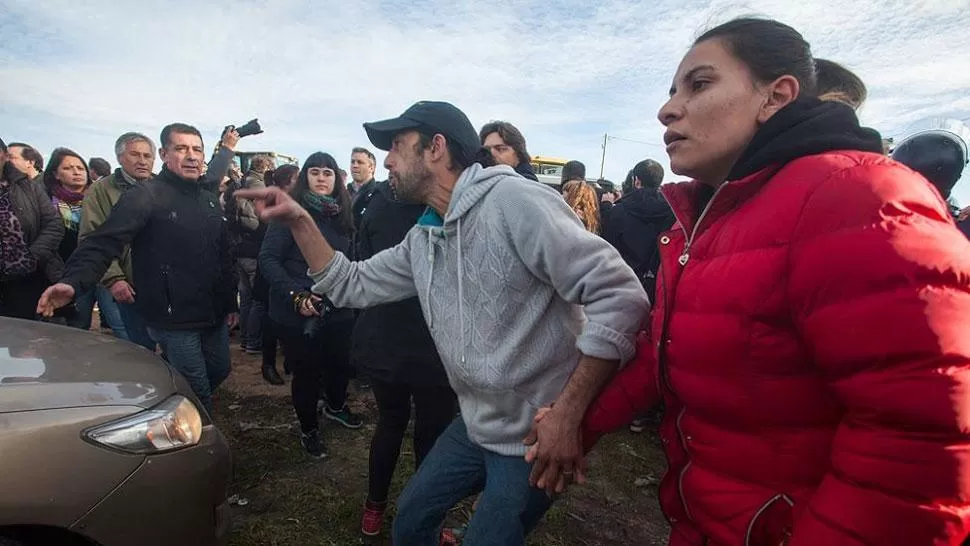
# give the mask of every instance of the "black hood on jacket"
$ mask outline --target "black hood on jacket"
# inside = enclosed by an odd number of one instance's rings
[[[518,165],[514,169],[517,173],[523,177],[535,181],[539,181],[532,167],[531,163],[523,161],[520,161]]]
[[[619,207],[628,212],[636,218],[645,222],[659,221],[669,217],[672,215],[671,209],[661,194],[658,189],[648,188],[640,188],[626,195],[616,203],[615,207]]]
[[[836,102],[824,102],[814,98],[799,98],[775,114],[760,128],[730,172],[727,180],[739,180],[772,165],[780,167],[797,158],[835,150],[852,150],[879,153],[883,152],[881,137],[877,131],[860,126],[855,113],[849,106]]]

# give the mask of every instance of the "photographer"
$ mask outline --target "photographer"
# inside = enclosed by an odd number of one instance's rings
[[[270,285],[269,313],[272,320],[279,326],[285,354],[293,372],[292,400],[301,428],[301,442],[308,455],[318,459],[326,456],[326,449],[320,436],[316,409],[322,380],[327,399],[323,409],[325,416],[349,428],[358,429],[363,422],[346,407],[346,392],[350,377],[349,354],[355,314],[349,309],[334,309],[324,300],[309,293],[313,282],[307,273],[309,267],[294,239],[291,230],[283,224],[271,224],[268,228],[259,255],[260,272]],[[291,192],[292,197],[308,211],[322,234],[336,251],[349,255],[353,224],[350,196],[345,185],[338,183],[339,166],[331,155],[319,151],[308,157]]]

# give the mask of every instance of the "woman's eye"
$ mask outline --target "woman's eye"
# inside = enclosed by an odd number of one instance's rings
[[[692,82],[692,90],[696,92],[696,91],[700,91],[707,87],[710,82],[706,80],[696,80]]]

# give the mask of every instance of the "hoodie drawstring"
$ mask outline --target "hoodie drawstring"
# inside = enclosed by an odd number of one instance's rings
[[[461,361],[462,365],[465,365],[466,353],[463,306],[463,271],[461,218],[457,218],[457,252],[458,294],[459,316],[459,325],[461,333],[462,354]]]
[[[428,307],[428,323],[429,329],[434,329],[434,322],[433,309],[430,304],[431,298],[431,291],[434,269],[435,255],[435,251],[432,234],[432,230],[428,228],[428,252],[427,257],[430,267],[426,291],[426,297],[425,301],[429,302]]]

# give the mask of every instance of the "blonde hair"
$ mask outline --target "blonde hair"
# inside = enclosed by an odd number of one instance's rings
[[[593,187],[587,183],[579,181],[572,181],[564,186],[565,199],[567,203],[576,213],[587,230],[598,235],[600,231],[600,215],[597,194]]]

